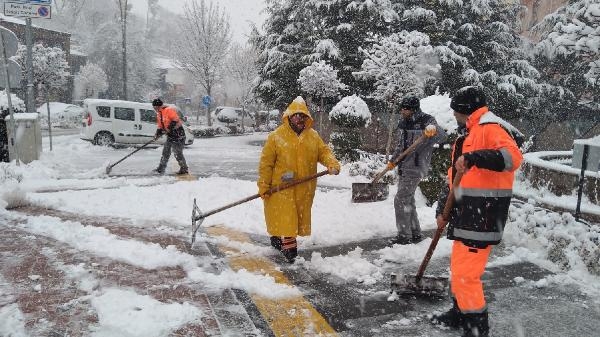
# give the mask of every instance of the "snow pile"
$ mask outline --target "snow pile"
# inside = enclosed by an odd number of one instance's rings
[[[377,281],[382,280],[384,276],[381,269],[362,257],[363,248],[357,247],[346,255],[327,257],[323,258],[321,253],[313,252],[311,258],[310,263],[305,264],[308,269],[314,269],[323,273],[327,273],[338,277],[344,280],[354,280],[369,285],[375,284]]]
[[[433,116],[441,127],[449,133],[454,133],[458,127],[456,120],[453,114],[453,111],[450,107],[451,98],[450,98],[448,93],[444,93],[443,95],[434,95],[426,97],[420,100],[420,106],[422,111]]]
[[[561,270],[570,273],[590,273],[600,277],[600,227],[596,224],[588,225],[576,221],[570,213],[553,213],[529,204],[524,204],[520,207],[512,207],[509,214],[510,220],[507,225],[507,233],[506,238],[508,243],[526,247],[538,247],[547,259],[552,262]]]
[[[201,319],[204,315],[199,309],[188,303],[163,303],[146,295],[140,295],[130,291],[112,288],[104,291],[102,295],[92,298],[91,302],[98,314],[98,327],[96,332],[91,335],[95,337],[107,337],[119,335],[153,337],[167,336],[173,331],[187,323]]]
[[[25,103],[22,99],[18,98],[15,94],[11,93],[11,103],[13,108],[15,112],[22,112],[26,111],[26,108]],[[3,112],[9,110],[8,97],[5,90],[0,90],[0,112]]]

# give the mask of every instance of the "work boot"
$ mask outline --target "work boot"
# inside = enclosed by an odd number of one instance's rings
[[[182,168],[175,174],[180,175],[184,175],[189,173],[189,172],[187,168]]]
[[[279,251],[281,250],[282,245],[282,241],[280,237],[276,236],[271,236],[270,239],[271,246]]]
[[[397,237],[389,241],[390,244],[392,245],[396,244],[403,245],[407,245],[412,243],[412,241],[411,239],[407,237],[402,235],[398,235]]]
[[[424,238],[423,237],[421,234],[413,234],[412,237],[412,243],[414,243],[415,244],[420,242],[423,241]]]
[[[297,256],[297,242],[295,237],[284,237],[282,240],[281,251],[284,256],[289,263],[294,263],[295,259]]]
[[[457,329],[461,327],[463,323],[463,315],[458,308],[457,303],[455,299],[453,299],[454,304],[452,308],[445,312],[441,314],[437,315],[433,315],[431,319],[430,318],[431,323]]]
[[[489,337],[489,331],[488,314],[486,310],[482,313],[472,313],[463,315],[463,329],[464,331],[462,337]]]
[[[152,173],[163,175],[164,173],[164,169],[157,168],[151,171],[154,172]]]
[[[297,256],[297,248],[290,248],[288,249],[282,249],[281,251],[289,264],[294,263]]]

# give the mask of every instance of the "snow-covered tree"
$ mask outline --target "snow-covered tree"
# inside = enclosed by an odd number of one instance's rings
[[[543,33],[540,42],[535,46],[536,64],[543,74],[545,80],[550,84],[546,88],[555,95],[546,95],[546,99],[553,99],[540,104],[550,104],[554,109],[558,108],[564,112],[572,111],[581,107],[596,110],[600,110],[600,3],[596,0],[575,0],[560,8],[554,13],[547,16],[534,28]]]
[[[364,92],[369,87],[357,80],[352,73],[360,70],[364,57],[358,48],[367,48],[373,40],[381,36],[386,36],[397,30],[400,23],[398,13],[394,10],[392,1],[388,0],[309,0],[308,3],[314,8],[313,13],[314,20],[320,23],[319,34],[314,38],[311,60],[325,60],[339,71],[338,75],[342,83],[347,84],[349,92]]]
[[[320,99],[320,112],[318,118],[318,128],[320,132],[322,129],[322,116],[324,113],[324,98],[335,97],[345,88],[344,84],[340,82],[337,76],[338,71],[328,64],[323,60],[316,62],[314,62],[300,71],[298,81],[301,87],[301,89],[312,97]]]
[[[251,46],[243,47],[237,44],[232,46],[228,61],[227,67],[230,75],[232,77],[239,87],[238,100],[241,104],[242,109],[241,124],[243,127],[245,116],[245,111],[254,98],[253,95],[253,84],[257,76],[257,67],[256,63],[257,59],[257,53]],[[242,132],[245,130],[242,126]]]
[[[319,30],[308,2],[304,0],[286,0],[282,1],[268,0],[265,10],[267,17],[263,26],[264,33],[260,33],[255,28],[251,40],[258,53],[258,77],[255,89],[256,94],[267,104],[283,109],[295,97],[301,92],[297,81],[300,70],[312,62],[307,58],[312,52],[314,45],[314,36]]]
[[[194,76],[207,95],[211,95],[214,87],[222,78],[225,62],[231,39],[231,32],[229,18],[217,4],[203,0],[192,0],[184,5],[184,16],[180,23],[180,34],[176,42],[176,47],[173,51],[173,57],[178,66],[187,71]],[[207,125],[212,126],[210,115],[207,108]]]
[[[368,49],[363,51],[366,57],[361,66],[361,71],[354,72],[354,76],[373,79],[375,88],[371,95],[374,99],[385,101],[395,97],[414,96],[423,96],[425,82],[435,77],[440,69],[428,36],[423,33],[402,31],[385,37],[375,43]]]
[[[108,88],[107,77],[105,72],[96,64],[92,63],[88,63],[81,68],[78,74],[75,75],[75,90],[77,99],[90,98],[97,98],[99,93],[103,92]]]
[[[415,31],[402,31],[385,37],[375,43],[367,50],[361,49],[366,56],[360,71],[353,73],[357,77],[371,80],[375,88],[370,95],[374,99],[384,102],[394,102],[394,100],[409,96],[423,97],[426,82],[433,79],[439,73],[439,65],[434,54],[434,49],[430,44],[428,35]],[[386,149],[386,155],[390,153],[395,123],[394,116],[394,108],[392,105],[388,123],[388,137]]]
[[[423,32],[429,36],[439,58],[441,67],[441,77],[438,84],[442,91],[453,92],[464,85],[475,85],[482,86],[489,97],[490,105],[495,112],[505,117],[513,117],[525,114],[530,108],[531,98],[536,97],[540,91],[537,81],[539,73],[530,63],[516,28],[519,23],[519,14],[522,9],[519,2],[499,0],[474,0],[470,1],[444,0],[421,1],[417,0],[404,0],[398,8],[402,14],[402,20],[405,29]]]
[[[360,146],[362,142],[361,133],[355,129],[367,126],[371,120],[371,114],[367,104],[359,96],[353,95],[345,97],[334,106],[329,114],[329,118],[337,127],[337,131],[330,134],[330,139],[333,145],[336,156],[342,160],[349,161],[355,161],[359,159],[359,154],[357,150]]]
[[[63,88],[68,82],[70,77],[69,66],[67,61],[65,52],[60,47],[46,47],[41,44],[34,44],[32,48],[33,78],[34,89],[37,91],[38,86],[42,86],[46,90],[53,88]],[[20,44],[14,60],[20,64],[23,69],[25,68],[26,58],[26,46]],[[36,97],[40,93],[35,93]]]

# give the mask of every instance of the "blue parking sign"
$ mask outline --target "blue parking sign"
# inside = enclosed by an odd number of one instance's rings
[[[205,106],[209,106],[211,102],[211,97],[207,95],[205,95],[202,100],[203,105]]]

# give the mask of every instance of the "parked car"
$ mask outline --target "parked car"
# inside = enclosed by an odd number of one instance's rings
[[[248,111],[241,108],[227,107],[217,107],[215,110],[215,115],[218,121],[222,123],[225,123],[229,126],[235,126],[240,127],[242,122],[242,113],[244,117],[243,119],[244,127],[254,127],[255,123],[254,116]]]
[[[49,102],[51,126],[55,127],[64,128],[77,128],[84,114],[84,109],[81,107],[76,105],[59,102]],[[47,129],[48,127],[48,105],[46,103],[37,108],[37,111],[40,115],[41,127]]]
[[[154,137],[156,130],[156,113],[150,103],[143,103],[127,101],[98,99],[86,99],[82,102],[85,113],[80,134],[81,139],[90,141],[96,145],[131,144],[144,144]],[[185,145],[191,145],[194,140],[194,136],[188,126],[184,125],[186,137]],[[162,144],[166,141],[166,137],[161,137],[155,143]],[[184,118],[181,114],[179,118]]]

